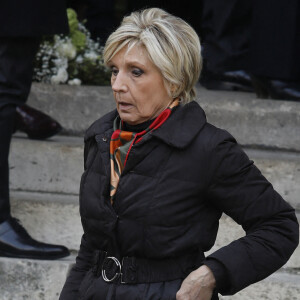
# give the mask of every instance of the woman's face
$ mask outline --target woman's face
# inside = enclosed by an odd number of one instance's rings
[[[158,68],[152,63],[148,57],[147,51],[144,47],[136,45],[127,53],[127,46],[120,50],[111,60],[109,64],[112,70],[111,83],[114,96],[116,103],[117,109],[121,119],[127,123],[133,125],[141,123],[156,117],[174,100],[169,96],[164,84],[163,78]]]

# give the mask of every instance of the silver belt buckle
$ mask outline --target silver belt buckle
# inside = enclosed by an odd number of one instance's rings
[[[120,275],[122,279],[122,266],[120,262],[116,257],[112,257],[110,256],[105,258],[103,263],[102,265],[102,276],[103,280],[107,282],[111,282],[120,277]],[[113,277],[109,279],[106,275],[105,269],[103,267],[104,267],[104,263],[106,259],[110,259],[113,260],[116,265],[119,269],[119,272],[116,272],[116,273]]]

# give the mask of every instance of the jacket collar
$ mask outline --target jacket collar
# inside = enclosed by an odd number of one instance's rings
[[[197,102],[193,101],[185,105],[181,105],[172,113],[167,121],[159,128],[152,133],[153,136],[158,138],[170,145],[182,149],[186,147],[193,141],[195,137],[200,131],[206,123],[206,116],[203,110]]]
[[[152,136],[157,138],[170,145],[177,148],[185,148],[190,144],[206,123],[206,117],[203,109],[199,106],[197,102],[193,101],[185,105],[178,106],[174,112],[170,116],[166,122],[161,125],[157,130],[153,131]],[[112,129],[113,122],[118,114],[116,109],[98,120],[92,124],[86,132],[85,141],[92,137],[96,135],[105,135],[106,132]]]

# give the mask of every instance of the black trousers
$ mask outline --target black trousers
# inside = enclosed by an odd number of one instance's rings
[[[33,64],[35,56],[39,43],[40,38],[14,38],[0,37],[0,223],[6,220],[10,215],[9,192],[9,171],[8,158],[11,138],[14,130],[15,108],[18,105],[25,103],[29,94],[32,80]]]
[[[282,0],[231,0],[227,1],[209,0],[203,0],[202,21],[201,29],[203,42],[203,55],[207,62],[208,69],[217,72],[245,69],[251,73],[260,76],[279,79],[300,81],[300,2],[297,0],[286,1]]]
[[[86,25],[91,34],[92,38],[100,38],[100,41],[103,46],[110,33],[115,29],[118,24],[116,24],[114,13],[114,9],[115,1],[113,0],[107,0],[103,1],[95,0],[86,0],[87,7],[86,11],[86,15],[87,21]]]
[[[286,80],[300,81],[300,2],[297,0],[291,0],[287,1],[281,0],[253,0],[253,17],[252,21],[251,50],[250,64],[249,68],[252,73],[261,76]]]
[[[203,0],[202,18],[201,27],[202,53],[208,69],[215,72],[220,72],[232,70],[246,69],[248,66],[248,60],[247,60],[249,53],[251,30],[252,8],[252,0],[231,0],[227,1],[211,0]]]

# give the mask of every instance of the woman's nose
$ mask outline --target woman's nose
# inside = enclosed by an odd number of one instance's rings
[[[112,78],[112,83],[111,81],[112,89],[115,92],[123,92],[127,91],[127,86],[125,76],[120,72],[118,72],[118,74]]]

